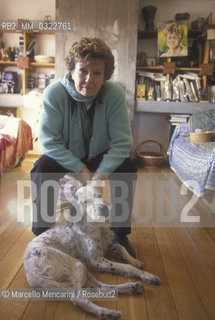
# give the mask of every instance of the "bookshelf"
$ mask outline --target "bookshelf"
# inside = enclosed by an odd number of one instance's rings
[[[210,25],[211,13],[203,30],[188,30],[188,39],[196,39],[198,42],[198,47],[201,47],[201,55],[199,55],[198,64],[193,67],[188,66],[189,59],[186,61],[183,56],[179,64],[179,56],[177,59],[165,58],[158,59],[156,56],[156,52],[154,52],[154,60],[151,65],[146,65],[148,57],[144,56],[141,57],[141,51],[137,60],[136,72],[137,76],[136,95],[136,111],[149,112],[159,112],[159,109],[166,110],[167,112],[171,111],[171,107],[178,110],[189,109],[188,114],[190,112],[195,112],[204,110],[208,108],[214,108],[213,104],[208,103],[210,100],[210,86],[207,81],[214,73],[215,69],[215,65],[209,58],[209,42],[207,39],[207,30],[212,28],[211,23]],[[138,31],[138,40],[152,40],[153,42],[157,40],[157,30],[152,31]],[[164,81],[170,83],[169,87],[171,91],[170,99],[165,99],[164,96],[157,94],[157,92],[165,92],[163,87]],[[178,98],[174,98],[172,93],[175,88],[175,85],[173,89],[173,81],[177,77],[184,82],[181,86],[181,81],[177,82]],[[200,80],[192,79],[185,80],[183,76],[187,73],[196,75]],[[163,82],[158,80],[154,80],[153,75],[157,74],[163,75]],[[194,102],[196,103],[201,102],[198,108],[195,106],[189,104]],[[165,100],[173,100],[170,108],[170,102]],[[191,94],[188,93],[190,89]],[[140,64],[141,60],[143,63]],[[150,74],[152,75],[150,79]]]
[[[24,54],[22,57],[18,57],[18,61],[10,61],[0,60],[0,65],[1,71],[4,71],[4,68],[9,67],[14,67],[20,69],[22,74],[21,79],[18,80],[23,82],[21,86],[23,95],[27,94],[27,87],[28,77],[31,70],[37,68],[55,68],[55,63],[41,63],[33,61],[30,60],[27,56],[27,48],[33,38],[37,38],[41,36],[42,35],[50,35],[54,37],[55,33],[53,32],[45,32],[41,33],[37,32],[24,32],[20,33],[15,32],[13,32],[17,34],[17,38],[20,34],[21,35],[23,36],[24,46]],[[1,36],[4,34],[0,32],[0,39],[1,41]],[[1,96],[5,94],[1,93]]]

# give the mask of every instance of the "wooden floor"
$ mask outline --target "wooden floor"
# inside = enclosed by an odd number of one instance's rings
[[[109,301],[95,302],[100,305],[122,311],[122,320],[138,320],[143,319],[158,320],[180,320],[215,319],[215,238],[214,217],[201,201],[195,202],[191,194],[183,195],[178,178],[168,168],[158,170],[139,170],[136,199],[133,214],[134,221],[130,239],[136,250],[138,259],[144,262],[146,266],[146,270],[159,276],[163,283],[157,287],[146,285],[144,293],[138,296],[119,296],[117,301]],[[32,166],[32,159],[27,158],[20,167],[2,176],[2,184],[1,197],[2,209],[0,231],[0,288],[28,288],[22,263],[24,250],[27,244],[33,237],[30,228],[16,221],[16,203],[17,181],[19,177],[19,172],[28,172]],[[39,320],[58,320],[76,319],[85,320],[96,319],[73,305],[69,302],[42,301],[0,301],[0,320]],[[108,283],[123,283],[126,279],[122,277],[105,274],[96,274],[97,278]],[[200,217],[200,222],[187,224],[180,221],[189,204],[193,204],[188,216]],[[175,216],[171,218],[172,211]]]

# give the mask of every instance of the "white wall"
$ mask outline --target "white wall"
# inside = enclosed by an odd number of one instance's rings
[[[0,17],[1,20],[17,20],[18,18],[23,19],[28,19],[43,20],[46,15],[51,15],[54,20],[55,18],[55,0],[6,0],[0,0],[1,4]]]

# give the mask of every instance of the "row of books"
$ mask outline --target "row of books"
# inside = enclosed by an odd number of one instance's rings
[[[168,78],[164,74],[141,71],[137,72],[137,81],[136,100],[146,100],[169,101],[196,102],[200,102],[203,98],[204,93],[201,84],[201,80],[197,74],[193,73],[178,74],[177,76],[171,76]]]

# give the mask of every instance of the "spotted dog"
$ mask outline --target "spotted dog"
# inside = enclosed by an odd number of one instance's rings
[[[118,244],[113,244],[113,233],[110,229],[109,224],[109,208],[103,202],[101,196],[91,184],[78,189],[75,195],[75,199],[73,205],[76,209],[76,215],[73,215],[63,221],[58,221],[56,225],[33,239],[27,246],[24,256],[24,266],[28,283],[31,287],[38,288],[77,288],[75,289],[88,288],[117,289],[119,294],[140,294],[143,290],[143,282],[156,285],[160,283],[160,279],[154,275],[144,271],[144,267],[143,263],[130,256],[126,249]],[[93,314],[100,319],[114,320],[120,318],[121,312],[101,307],[95,304],[88,299],[82,297],[72,300],[72,302],[85,310]],[[137,282],[131,282],[118,285],[109,285],[96,280],[89,271],[107,272],[141,280]],[[109,260],[105,257],[110,253],[119,255],[124,263]]]

